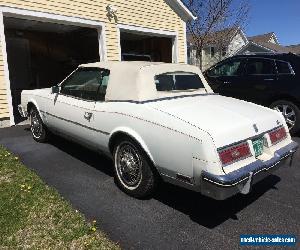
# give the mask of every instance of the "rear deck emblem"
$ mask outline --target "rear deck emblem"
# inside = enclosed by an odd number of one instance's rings
[[[256,133],[258,132],[258,128],[256,124],[253,124],[253,127]]]

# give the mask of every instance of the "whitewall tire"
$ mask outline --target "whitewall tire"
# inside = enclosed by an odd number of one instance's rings
[[[38,142],[43,142],[47,141],[48,137],[47,130],[45,126],[42,121],[42,120],[38,111],[34,106],[30,111],[29,113],[30,123],[30,129],[34,140],[35,140]]]
[[[128,137],[123,137],[118,140],[115,144],[113,156],[114,161],[114,165],[115,179],[117,184],[123,191],[131,196],[138,198],[144,198],[153,193],[157,183],[157,178],[156,173],[148,157],[138,143],[137,143],[132,139]]]

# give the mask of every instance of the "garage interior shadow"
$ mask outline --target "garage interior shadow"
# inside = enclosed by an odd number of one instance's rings
[[[90,28],[59,24],[9,17],[4,17],[4,21],[6,44],[10,83],[15,121],[17,125],[22,119],[18,112],[17,107],[21,100],[21,91],[42,88],[48,88],[59,83],[68,75],[81,64],[99,61],[100,59],[99,53],[98,30]]]
[[[171,38],[165,37],[160,37],[148,35],[137,34],[133,32],[127,32],[121,31],[120,34],[122,61],[146,61],[172,63],[172,50],[173,42]]]
[[[270,175],[262,181],[253,186],[251,193],[247,195],[243,195],[239,194],[224,201],[217,201],[192,191],[166,183],[160,183],[158,190],[153,196],[147,199],[154,199],[176,210],[189,216],[191,220],[201,225],[210,229],[214,228],[218,226],[229,219],[237,220],[239,219],[236,214],[238,213],[261,197],[270,189],[276,189],[275,185],[280,181],[280,177],[274,175]],[[89,150],[76,143],[72,143],[60,137],[54,136],[50,143],[60,150],[85,163],[113,178],[113,164],[111,159],[97,153]],[[127,202],[131,202],[129,198]]]

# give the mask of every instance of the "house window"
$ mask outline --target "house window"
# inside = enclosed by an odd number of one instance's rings
[[[206,47],[208,48],[204,48],[204,51],[206,56],[210,56],[210,47]]]
[[[210,53],[211,57],[214,57],[215,55],[215,48],[214,47],[210,47]]]
[[[222,47],[222,51],[221,54],[222,52],[222,57],[226,56],[227,51],[226,47]]]
[[[190,46],[188,46],[187,49],[187,54],[188,64],[192,64],[192,51],[190,50],[192,50]]]

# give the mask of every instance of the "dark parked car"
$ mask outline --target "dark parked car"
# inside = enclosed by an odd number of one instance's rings
[[[289,53],[287,54],[267,54],[245,55],[237,55],[224,60],[207,70],[204,74],[210,85],[214,91],[223,95],[233,97],[252,102],[272,108],[282,113],[292,134],[300,130],[300,56]]]

